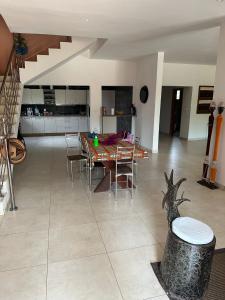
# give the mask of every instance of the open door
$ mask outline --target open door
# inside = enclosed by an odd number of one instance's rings
[[[182,111],[183,95],[183,88],[175,88],[173,89],[172,98],[171,114],[170,127],[170,135],[173,136],[180,136],[181,118]]]

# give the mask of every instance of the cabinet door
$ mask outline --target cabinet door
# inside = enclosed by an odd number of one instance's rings
[[[65,105],[66,103],[66,90],[57,90],[56,88],[55,93],[55,101],[56,105]]]
[[[65,118],[63,117],[56,117],[56,132],[61,133],[65,132]]]
[[[70,133],[68,132],[72,132],[72,123],[71,118],[73,117],[66,116],[68,117],[64,117],[64,122],[65,126],[64,124],[65,128],[65,132]]]
[[[66,104],[71,105],[76,104],[76,94],[75,92],[77,91],[73,90],[66,90]]]
[[[79,117],[79,132],[87,132],[88,130],[88,118],[86,117]]]
[[[79,117],[72,117],[71,120],[71,127],[73,132],[78,132],[79,130]]]
[[[31,93],[32,103],[35,104],[44,104],[44,98],[43,89],[31,89]]]
[[[32,104],[32,102],[31,89],[25,88],[24,87],[23,94],[22,104]]]
[[[33,121],[32,119],[34,118],[30,117],[22,117],[21,120],[21,133],[24,134],[31,134],[33,131]]]
[[[87,103],[87,91],[85,90],[76,90],[76,94],[77,104],[86,105]]]
[[[45,128],[44,132],[47,133],[54,133],[58,132],[56,130],[56,118],[54,117],[45,117],[44,120]]]
[[[33,133],[39,133],[43,134],[44,132],[44,117],[34,117],[33,120]]]

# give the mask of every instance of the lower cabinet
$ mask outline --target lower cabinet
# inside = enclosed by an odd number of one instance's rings
[[[21,117],[21,133],[24,134],[40,134],[73,132],[87,132],[88,130],[88,118],[86,117],[79,117],[75,116],[67,117],[56,117],[52,116],[54,117]]]
[[[56,119],[52,117],[45,117],[44,120],[44,129],[45,133],[55,133],[56,131]]]
[[[89,131],[88,126],[89,128],[88,123],[88,118],[86,117],[79,117],[79,132],[87,132]]]
[[[33,120],[33,133],[37,133],[44,134],[45,130],[45,117],[34,117]]]
[[[22,117],[21,120],[21,132],[24,133],[30,134],[33,133],[33,118],[31,117]]]

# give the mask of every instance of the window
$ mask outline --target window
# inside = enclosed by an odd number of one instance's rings
[[[181,90],[177,90],[176,93],[176,100],[180,100],[181,98]]]

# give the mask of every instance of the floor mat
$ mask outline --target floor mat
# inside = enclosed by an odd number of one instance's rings
[[[215,254],[214,255],[212,268],[209,285],[206,294],[202,300],[225,300],[225,249],[217,249],[219,250],[215,250]],[[160,262],[156,262],[151,264],[156,275],[159,281],[166,293],[167,293],[166,287],[163,284],[163,283],[159,269],[160,267]],[[177,298],[172,298],[168,296],[170,300],[177,300]]]

